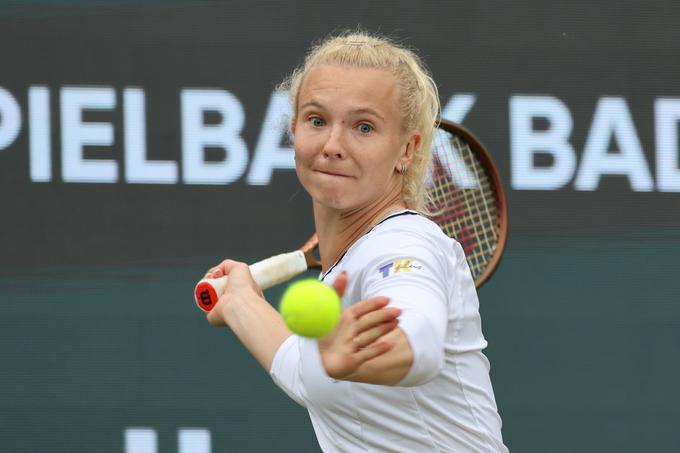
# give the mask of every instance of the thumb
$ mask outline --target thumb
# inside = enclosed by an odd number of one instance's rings
[[[333,281],[332,286],[336,291],[341,298],[343,296],[347,286],[348,280],[348,275],[346,271],[344,271]]]

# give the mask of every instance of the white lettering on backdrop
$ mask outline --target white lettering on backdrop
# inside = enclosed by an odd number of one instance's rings
[[[122,88],[122,106],[116,106],[116,88],[103,86],[68,86],[60,88],[58,97],[53,96],[48,86],[34,85],[28,88],[27,125],[22,125],[22,107],[12,93],[0,86],[0,151],[9,149],[21,137],[22,127],[27,129],[29,167],[26,171],[32,182],[50,182],[54,180],[52,161],[59,155],[62,181],[69,183],[116,183],[122,178],[126,183],[145,184],[188,184],[223,185],[242,180],[249,185],[270,185],[274,172],[294,170],[293,150],[288,132],[291,115],[286,92],[275,91],[271,94],[257,141],[251,154],[242,136],[246,115],[241,101],[229,91],[220,89],[186,88],[179,93],[179,105],[181,162],[150,159],[147,150],[147,123],[154,120],[146,116],[146,92],[140,87]],[[570,187],[579,191],[593,191],[601,187],[607,177],[615,176],[626,180],[632,191],[680,192],[679,146],[680,98],[658,98],[654,100],[654,152],[645,154],[633,115],[624,97],[606,96],[597,99],[583,148],[579,154],[572,141],[574,120],[568,105],[557,97],[546,95],[512,95],[509,99],[510,186],[517,190],[557,190]],[[456,93],[442,107],[443,118],[462,123],[478,101],[474,93]],[[83,121],[83,115],[89,111],[114,111],[122,109],[122,123]],[[55,152],[52,140],[52,130],[58,130],[61,136],[60,153]],[[206,150],[215,148],[224,153],[217,159],[207,159]],[[116,129],[122,127],[123,144],[113,143]],[[51,118],[51,104],[58,101],[59,119]],[[105,158],[96,156],[101,147],[112,148]],[[207,124],[205,118],[210,112],[220,119]],[[116,147],[122,148],[120,160],[115,158]],[[506,150],[493,149],[491,154],[498,155]],[[482,138],[494,132],[482,131]],[[654,158],[655,165],[651,166],[647,159]]]

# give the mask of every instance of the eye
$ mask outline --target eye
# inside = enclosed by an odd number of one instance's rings
[[[324,125],[325,123],[321,118],[317,117],[312,117],[311,119],[310,117],[310,121],[313,127],[320,127]]]
[[[358,129],[361,134],[369,134],[371,131],[372,133],[373,128],[372,126],[366,123],[361,123],[360,125],[359,123]]]

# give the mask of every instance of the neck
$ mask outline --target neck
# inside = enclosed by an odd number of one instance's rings
[[[366,233],[382,219],[391,213],[406,209],[400,193],[394,193],[367,206],[356,209],[343,211],[328,208],[315,202],[314,207],[315,222],[319,241],[319,250],[322,266],[322,271],[326,271],[344,254],[347,249]]]

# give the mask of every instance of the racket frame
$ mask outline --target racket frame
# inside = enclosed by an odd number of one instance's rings
[[[472,150],[480,159],[482,165],[491,177],[497,196],[498,208],[498,240],[492,256],[485,267],[484,271],[475,279],[475,285],[477,289],[481,288],[490,278],[498,267],[505,249],[508,235],[508,211],[505,191],[496,165],[490,154],[477,136],[461,125],[441,118],[438,123],[438,127],[450,133],[459,137],[468,144]]]

